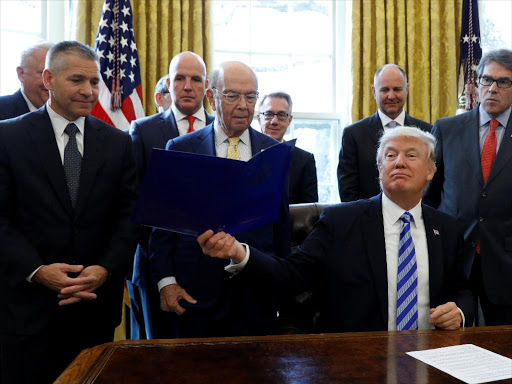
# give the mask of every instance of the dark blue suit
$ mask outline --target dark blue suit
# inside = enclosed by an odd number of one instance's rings
[[[472,111],[459,115],[437,120],[432,131],[437,140],[436,153],[437,171],[425,194],[425,202],[457,218],[464,230],[466,262],[466,271],[468,275],[474,266],[477,242],[479,238],[481,255],[479,261],[485,295],[493,305],[509,307],[509,317],[512,313],[512,207],[510,203],[512,194],[512,114],[509,119],[499,149],[487,180],[484,185],[481,169],[479,137],[479,109],[477,105]],[[490,323],[482,302],[487,325],[495,325]],[[508,318],[503,324],[511,324],[512,318]]]
[[[384,130],[378,112],[346,127],[343,131],[342,143],[339,155],[339,161],[337,172],[339,192],[341,201],[353,201],[364,198],[369,198],[381,192],[380,188],[376,163],[376,154],[379,140]],[[428,123],[410,116],[406,114],[404,122],[405,126],[415,126],[425,131],[430,132],[432,126]]]
[[[271,292],[258,285],[248,285],[240,281],[236,282],[223,268],[230,262],[224,260],[216,259],[203,255],[195,237],[161,230],[155,229],[150,237],[150,261],[152,274],[155,284],[163,278],[172,276],[176,277],[178,284],[197,300],[198,304],[179,303],[188,310],[183,315],[169,314],[169,333],[161,335],[165,337],[198,337],[248,335],[260,335],[274,332],[277,307]],[[271,257],[285,257],[289,252],[288,196],[284,190],[278,222],[237,235],[238,240],[258,249]],[[215,156],[214,131],[212,124],[201,130],[169,141],[167,149]],[[252,154],[256,154],[263,150],[278,143],[274,139],[249,128]],[[208,199],[208,191],[204,191],[204,197]],[[179,179],[175,185],[179,189]],[[236,187],[235,179],[232,187]]]
[[[235,278],[260,286],[273,286],[276,292],[292,294],[311,289],[320,291],[321,303],[321,332],[384,331],[388,326],[388,291],[386,254],[381,194],[370,199],[330,206],[323,210],[320,219],[309,236],[290,257],[283,259],[270,258],[253,248],[247,265]],[[472,296],[462,269],[462,241],[454,219],[423,204],[422,209],[428,247],[430,305],[434,307],[452,300],[465,312],[466,324],[471,324],[473,319],[473,305]]]
[[[21,88],[12,95],[0,96],[0,120],[3,120],[15,117],[17,117],[29,112],[29,108],[21,92]]]
[[[141,231],[139,242],[135,256],[132,278],[128,281],[131,303],[131,339],[153,339],[153,330],[162,326],[161,312],[159,306],[159,294],[149,275],[148,258],[147,254],[150,229],[145,227]],[[137,171],[139,182],[143,181],[153,148],[164,149],[169,140],[179,136],[176,120],[171,108],[165,111],[151,116],[132,121],[130,129],[137,166]],[[206,125],[213,122],[214,116],[208,114],[205,109]]]
[[[302,148],[295,147],[292,155],[289,173],[289,198],[290,204],[318,202],[318,192],[316,168],[314,155],[311,153],[301,149]]]
[[[7,358],[9,368],[16,369],[10,360],[19,351],[16,346],[30,340],[41,348],[37,357],[23,352],[20,357],[34,369],[22,369],[23,373],[36,375],[34,382],[47,382],[46,376],[33,365],[39,365],[42,370],[63,369],[81,349],[112,341],[114,328],[120,323],[123,282],[135,248],[136,227],[131,220],[136,198],[136,173],[130,136],[90,116],[85,118],[84,149],[76,208],[72,208],[63,167],[51,121],[44,106],[37,111],[0,123],[0,250],[0,345],[2,359]],[[53,263],[65,263],[84,266],[101,265],[109,271],[108,279],[97,291],[97,299],[59,307],[57,293],[38,283],[27,283],[26,278],[40,266]]]

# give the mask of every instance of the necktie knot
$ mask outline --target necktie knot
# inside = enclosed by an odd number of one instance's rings
[[[78,127],[73,123],[71,123],[67,125],[64,131],[69,137],[75,137],[78,130]]]
[[[400,216],[400,218],[404,224],[409,224],[411,222],[413,217],[411,213],[407,211]]]
[[[496,120],[494,119],[490,121],[490,131],[493,132],[496,130],[499,125],[499,122]]]
[[[228,138],[229,142],[228,152],[227,157],[228,159],[241,160],[237,146],[241,138],[237,137],[230,137],[232,138]]]
[[[187,133],[194,132],[194,123],[196,119],[196,117],[194,116],[186,116],[185,119],[189,122],[189,126],[187,132]]]
[[[388,128],[394,128],[399,125],[396,121],[390,121],[387,125]]]

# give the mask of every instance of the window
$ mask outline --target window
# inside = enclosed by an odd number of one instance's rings
[[[341,137],[341,128],[348,124],[351,104],[350,50],[350,1],[328,1],[322,0],[300,1],[212,1],[214,37],[214,65],[226,60],[239,60],[251,66],[258,75],[260,95],[281,90],[292,95],[294,118],[285,137],[287,140],[297,138],[297,146],[315,154],[316,160],[320,202],[339,202],[336,174]],[[259,129],[257,121],[252,126]]]
[[[478,2],[479,10],[482,50],[484,54],[490,50],[502,48],[512,49],[512,25],[510,17],[512,14],[512,1],[494,0],[488,0]]]
[[[13,94],[20,86],[16,73],[16,68],[19,64],[21,52],[29,46],[41,40],[57,42],[70,37],[70,29],[69,16],[72,12],[69,0],[20,0],[16,1],[0,1],[0,55],[1,59],[0,64],[0,95]],[[20,23],[20,15],[23,15],[23,22]]]

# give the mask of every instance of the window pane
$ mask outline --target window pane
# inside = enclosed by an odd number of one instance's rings
[[[511,21],[512,9],[512,1],[494,0],[487,0],[478,3],[481,24],[481,37],[483,53],[494,49],[505,48],[512,49],[512,25]]]

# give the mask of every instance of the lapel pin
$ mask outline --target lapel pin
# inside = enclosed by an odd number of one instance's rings
[[[434,236],[435,235],[440,235],[439,231],[437,229],[433,229]]]

